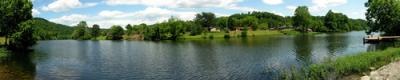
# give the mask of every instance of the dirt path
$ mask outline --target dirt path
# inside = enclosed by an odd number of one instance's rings
[[[361,80],[400,80],[400,61],[398,61],[396,62],[391,63],[388,65],[386,65],[382,67],[377,70],[370,72],[369,76],[365,76],[361,77]]]

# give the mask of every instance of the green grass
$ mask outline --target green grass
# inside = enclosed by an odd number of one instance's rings
[[[188,39],[202,39],[217,38],[224,38],[226,34],[230,36],[231,38],[240,37],[241,33],[241,31],[232,31],[228,33],[220,32],[215,32],[203,33],[200,35],[190,36],[192,35],[186,34],[181,38]],[[261,36],[276,35],[282,35],[284,34],[279,31],[275,30],[259,30],[255,31],[249,31],[248,30],[247,35],[251,37],[252,36]]]
[[[319,34],[321,32],[312,32],[302,33],[293,29],[284,29],[280,31],[282,33],[286,35],[293,35],[306,34],[311,34],[311,35],[315,34]]]
[[[287,80],[305,80],[303,79],[310,80],[322,80],[339,79],[342,77],[353,74],[361,74],[361,73],[370,71],[370,67],[378,68],[385,65],[389,63],[400,59],[400,48],[390,48],[383,51],[370,52],[366,52],[350,56],[342,57],[336,59],[336,60],[323,63],[319,64],[314,64],[308,67],[301,70],[297,70],[289,72],[284,73],[281,77]]]
[[[8,56],[8,51],[4,48],[0,48],[0,58],[2,58]]]
[[[281,30],[281,34],[282,33],[286,35],[295,35],[302,34],[298,31],[293,30],[295,29],[283,29],[285,30]]]
[[[5,38],[4,37],[0,37],[0,58],[8,56],[8,52],[3,46],[5,42]]]
[[[4,37],[0,37],[0,45],[4,45],[5,41],[5,38]]]
[[[275,35],[282,35],[284,34],[279,31],[275,30],[258,30],[256,31],[248,31],[248,35],[251,36],[260,36]]]

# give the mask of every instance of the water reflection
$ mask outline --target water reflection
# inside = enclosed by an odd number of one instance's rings
[[[179,80],[196,79],[212,80],[217,79],[238,80],[265,80],[276,79],[277,72],[285,70],[294,66],[305,66],[319,62],[324,60],[342,56],[350,55],[354,53],[367,51],[371,50],[382,49],[387,46],[399,44],[392,44],[380,45],[372,44],[363,44],[361,39],[366,34],[362,32],[351,32],[349,33],[309,35],[289,36],[275,36],[257,37],[245,39],[240,38],[207,40],[167,41],[154,42],[148,41],[77,41],[73,40],[51,41],[40,41],[35,48],[36,53],[32,57],[26,58],[6,58],[6,60],[1,60],[0,65],[0,71],[5,73],[0,75],[6,77],[0,77],[0,79],[42,79],[46,80],[69,79],[93,80],[100,79],[114,80],[117,79],[140,80],[153,80],[168,79]],[[19,77],[21,76],[29,76],[27,77]]]
[[[341,33],[334,33],[330,34],[327,34],[329,35],[325,37],[327,45],[326,47],[328,51],[327,55],[327,59],[325,60],[331,60],[336,56],[342,54],[344,54],[345,50],[347,49],[349,44],[348,42],[348,38],[349,36],[345,34]],[[358,40],[356,39],[351,39],[354,40]]]
[[[294,37],[294,44],[296,55],[295,53],[297,60],[299,60],[300,63],[304,65],[308,65],[312,63],[311,57],[312,57],[313,46],[312,46],[314,42],[314,36],[310,35],[306,35],[305,34],[301,35]]]
[[[369,45],[367,50],[370,51],[376,51],[383,50],[389,47],[400,47],[400,42],[379,42],[381,43],[367,44]]]
[[[19,55],[14,55],[0,59],[0,80],[31,80],[35,79],[35,75],[36,71],[35,64],[31,61],[31,57],[28,55],[21,55],[24,54],[30,54],[28,53],[14,53]]]

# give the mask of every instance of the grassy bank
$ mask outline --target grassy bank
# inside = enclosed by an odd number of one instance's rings
[[[4,48],[0,48],[0,58],[2,58],[8,56],[8,51]]]
[[[293,29],[282,29],[284,30],[280,30],[280,32],[286,35],[293,35],[306,34],[312,34],[310,35],[314,34],[318,34],[321,32],[312,32],[302,33]]]
[[[4,45],[5,41],[5,38],[4,37],[0,37],[0,45]]]
[[[229,35],[230,38],[240,37],[241,35],[241,31],[230,31],[229,33],[221,32],[214,32],[204,33],[200,35],[192,36],[188,34],[186,34],[181,38],[188,39],[197,39],[214,38],[223,38],[227,36],[225,35]],[[258,30],[256,31],[249,31],[248,30],[247,35],[251,37],[252,36],[259,36],[276,35],[284,35],[284,34],[277,30]]]
[[[400,48],[390,48],[382,51],[370,52],[366,52],[350,56],[342,57],[336,59],[336,60],[332,61],[324,62],[326,63],[316,64],[312,65],[306,68],[301,70],[297,70],[285,73],[284,74],[282,78],[286,79],[287,80],[305,80],[303,79],[310,80],[324,80],[339,79],[342,77],[353,74],[361,74],[361,73],[370,71],[372,67],[377,68],[378,68],[396,60],[400,60]]]

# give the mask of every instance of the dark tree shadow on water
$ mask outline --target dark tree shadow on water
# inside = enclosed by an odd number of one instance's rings
[[[9,54],[7,57],[4,57],[0,58],[0,80],[31,80],[35,79],[35,75],[36,71],[35,65],[32,61],[31,58],[30,54],[31,56],[32,51],[19,51],[10,53]]]
[[[296,56],[296,60],[297,60],[303,64],[300,65],[310,65],[312,62],[312,53],[313,49],[312,45],[314,38],[314,37],[309,35],[303,34],[305,35],[300,35],[295,37],[294,40],[294,45]]]

